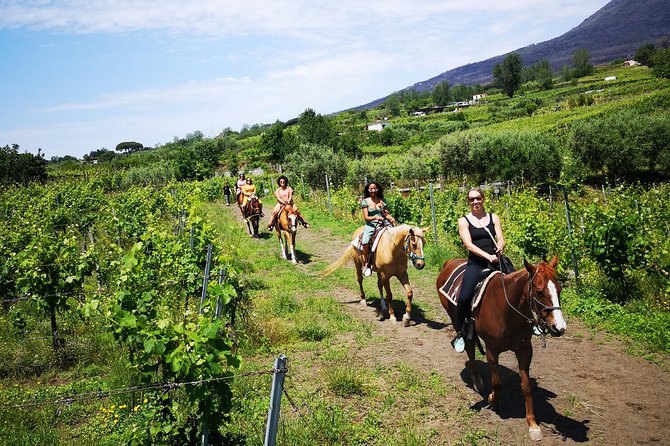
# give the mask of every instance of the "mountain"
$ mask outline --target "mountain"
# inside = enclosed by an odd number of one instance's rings
[[[525,67],[547,58],[557,73],[563,66],[572,64],[572,58],[576,49],[585,48],[589,50],[592,64],[606,63],[619,58],[627,59],[632,58],[636,50],[644,44],[653,43],[658,46],[661,39],[667,40],[670,35],[670,0],[613,0],[585,20],[578,26],[558,37],[544,42],[527,46],[513,51],[521,55]],[[492,69],[495,64],[503,61],[509,53],[461,66],[406,88],[421,91],[431,90],[442,81],[448,81],[450,85],[463,84],[486,84],[492,82]],[[385,97],[363,105],[352,108],[357,110],[375,107],[385,101]]]

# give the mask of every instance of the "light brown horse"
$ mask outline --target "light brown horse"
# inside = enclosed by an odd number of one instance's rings
[[[380,236],[376,250],[374,254],[373,271],[377,271],[377,283],[379,291],[381,310],[381,319],[388,318],[395,322],[396,320],[391,302],[393,297],[390,286],[390,278],[396,276],[405,289],[407,297],[406,311],[403,317],[403,325],[408,326],[411,319],[411,313],[413,292],[410,286],[407,270],[407,259],[411,260],[416,269],[420,270],[424,268],[425,264],[423,248],[425,242],[424,229],[404,224],[384,229]],[[363,262],[361,250],[350,244],[341,257],[322,272],[326,276],[353,260],[359,285],[361,304],[366,304],[363,286]],[[354,232],[353,239],[357,240],[365,227],[361,227]],[[387,291],[385,299],[383,290]]]
[[[475,363],[475,345],[478,335],[486,344],[486,357],[491,372],[492,390],[488,397],[488,403],[495,408],[502,386],[498,366],[499,355],[506,351],[513,351],[517,358],[530,436],[535,441],[543,437],[534,415],[529,372],[533,352],[531,340],[534,329],[544,335],[548,332],[553,336],[561,336],[567,327],[560,308],[559,298],[561,287],[557,279],[556,267],[559,259],[555,256],[550,262],[543,261],[535,265],[530,264],[524,260],[525,268],[503,277],[498,274],[489,280],[480,303],[473,311],[475,322],[475,334],[471,340],[466,339],[466,350],[468,357],[468,365],[474,387],[480,393],[484,393],[483,384]],[[436,281],[437,290],[442,304],[447,311],[453,323],[456,317],[456,305],[439,290],[451,285],[452,272],[465,263],[465,259],[452,259],[445,263]],[[453,282],[454,288],[459,286],[462,275]]]
[[[277,236],[279,240],[280,248],[283,258],[287,260],[287,255],[290,256],[291,260],[294,264],[297,262],[295,251],[295,240],[297,232],[298,222],[298,215],[292,205],[284,205],[280,210],[276,218],[275,228]]]

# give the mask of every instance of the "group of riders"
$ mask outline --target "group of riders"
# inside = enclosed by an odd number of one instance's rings
[[[289,185],[289,179],[284,175],[280,175],[277,180],[278,188],[273,192],[277,202],[272,211],[270,223],[267,227],[267,231],[272,231],[277,221],[278,215],[283,209],[292,208],[298,217],[298,221],[306,228],[310,227],[298,210],[293,199],[293,190]],[[256,187],[253,183],[252,178],[247,178],[244,174],[240,174],[236,184],[236,192],[235,197],[244,218],[249,217],[247,209],[250,199],[256,199],[262,206],[262,202],[257,196],[256,191]],[[230,186],[227,185],[223,187],[227,205],[230,205]],[[261,212],[261,217],[264,216]]]
[[[471,317],[471,306],[474,290],[481,277],[483,271],[492,265],[497,266],[505,246],[505,241],[499,216],[486,210],[484,204],[484,194],[480,188],[475,187],[468,190],[467,197],[470,212],[458,219],[458,231],[462,242],[468,253],[467,265],[462,280],[457,305],[455,327],[457,335],[452,341],[453,348],[460,353],[464,350],[465,338],[470,327]],[[364,186],[364,195],[360,205],[365,226],[360,239],[361,253],[363,260],[363,275],[367,277],[372,275],[372,267],[374,263],[374,254],[371,248],[374,242],[375,234],[382,228],[395,225],[396,221],[392,216],[384,199],[382,185],[372,181]],[[293,200],[293,191],[286,176],[282,175],[277,179],[278,188],[274,192],[277,202],[273,209],[271,219],[266,230],[271,231],[276,223],[279,212],[286,207],[292,207],[297,213],[299,222],[306,228],[309,226],[297,209]],[[251,179],[240,174],[236,184],[236,199],[242,210],[246,208],[248,200],[256,194],[256,188]]]

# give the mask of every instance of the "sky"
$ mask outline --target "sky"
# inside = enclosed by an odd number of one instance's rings
[[[29,0],[0,0],[0,146],[19,144],[20,152],[43,153],[46,159],[71,155],[78,158],[100,148],[114,150],[119,142],[136,141],[150,148],[200,130],[206,137],[215,137],[225,129],[240,130],[245,126],[290,120],[310,108],[323,115],[365,104],[459,66],[509,52],[522,47],[554,38],[577,26],[610,0],[366,0],[317,1],[313,0]]]

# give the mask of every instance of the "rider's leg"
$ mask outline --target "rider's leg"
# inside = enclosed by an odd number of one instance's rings
[[[364,261],[364,276],[370,276],[372,273],[372,264],[374,257],[374,253],[370,251],[372,250],[370,246],[372,242],[372,239],[370,242],[364,245],[364,250],[368,251],[367,252],[367,256],[365,256]]]
[[[275,224],[275,220],[277,216],[277,213],[275,209],[273,209],[270,222],[268,226],[267,227],[267,231],[272,231],[273,228]]]
[[[459,342],[459,338],[464,341],[467,327],[471,317],[471,307],[474,289],[475,288],[481,272],[481,268],[477,265],[469,262],[464,273],[457,303],[455,324],[454,328],[458,334],[451,343],[459,350],[455,345]]]
[[[298,220],[304,227],[305,228],[309,228],[310,226],[310,224],[306,222],[304,218],[297,208],[294,207],[294,209],[297,215],[298,219]]]

